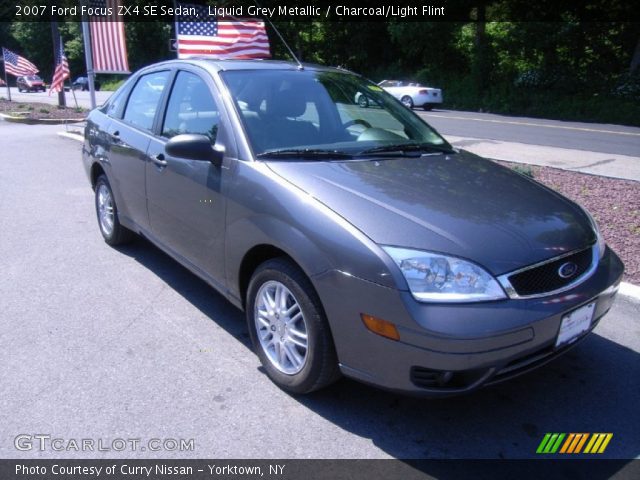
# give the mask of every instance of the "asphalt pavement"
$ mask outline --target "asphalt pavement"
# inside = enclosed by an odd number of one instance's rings
[[[10,87],[12,101],[21,102],[39,102],[54,105],[58,105],[58,96],[54,93],[50,95],[48,91],[44,92],[18,92],[17,88]],[[69,91],[65,92],[66,104],[70,107],[76,107],[76,99],[78,107],[91,108],[90,95],[88,91],[83,91],[77,90],[73,92]],[[111,91],[96,91],[96,105],[98,106],[103,104],[113,92]],[[0,87],[0,97],[8,98],[7,87]]]
[[[611,432],[615,435],[602,457],[630,459],[640,456],[640,432],[637,409],[640,399],[640,304],[622,296],[590,337],[562,358],[533,373],[471,395],[443,400],[422,400],[380,391],[346,379],[307,398],[284,394],[268,380],[251,350],[242,314],[209,287],[143,239],[117,250],[103,243],[95,219],[92,193],[80,162],[80,143],[55,135],[61,127],[12,124],[0,121],[0,296],[1,302],[0,325],[0,457],[5,458],[450,458],[532,458],[545,432]],[[15,448],[14,440],[19,435],[43,434],[62,439],[101,439],[107,447],[116,439],[173,439],[194,440],[194,448],[186,451],[61,451]]]
[[[514,162],[552,167],[611,177],[640,181],[640,128],[616,125],[572,122],[480,113],[439,110],[424,112],[415,111],[441,133],[456,147],[465,149],[484,157]]]
[[[441,110],[437,109],[429,112],[422,112],[416,108],[416,112],[443,134],[451,136],[477,138],[498,141],[504,141],[585,151],[634,156],[640,156],[640,127],[634,127],[609,124],[565,121],[461,111]]]

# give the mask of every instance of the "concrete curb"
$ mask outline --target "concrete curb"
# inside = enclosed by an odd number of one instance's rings
[[[0,118],[6,121],[14,123],[18,123],[30,125],[36,125],[40,124],[49,125],[54,125],[75,123],[79,123],[85,121],[85,118],[77,119],[37,119],[14,116],[8,115],[0,112]]]
[[[635,285],[627,282],[622,282],[620,285],[619,293],[624,296],[635,300],[640,302],[640,286]]]
[[[640,181],[640,158],[636,156],[613,154],[539,145],[535,145],[515,142],[448,135],[446,137],[454,147],[466,150],[485,158],[517,163],[547,167],[573,172],[617,179]]]

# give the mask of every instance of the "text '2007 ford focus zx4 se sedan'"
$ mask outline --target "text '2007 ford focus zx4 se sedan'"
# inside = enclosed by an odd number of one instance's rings
[[[244,310],[254,348],[271,380],[287,391],[304,394],[328,385],[342,374],[387,389],[428,396],[462,393],[521,374],[558,356],[587,335],[612,305],[624,269],[620,259],[605,245],[594,219],[578,205],[530,179],[486,159],[452,148],[433,128],[374,83],[342,69],[268,61],[218,61],[193,59],[155,64],[136,73],[102,106],[89,114],[82,157],[94,191],[99,228],[107,244],[117,245],[141,234]],[[354,99],[365,95],[371,108],[363,108]]]

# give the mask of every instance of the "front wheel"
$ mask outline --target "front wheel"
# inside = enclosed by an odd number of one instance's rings
[[[426,104],[422,106],[425,111],[431,111],[433,109],[433,105],[431,104]]]
[[[133,232],[122,226],[118,219],[118,212],[113,193],[107,178],[105,175],[101,175],[96,181],[95,192],[95,204],[97,217],[100,231],[106,243],[112,246],[114,246],[130,242],[134,237]]]
[[[250,282],[247,295],[246,310],[248,328],[254,348],[269,378],[282,389],[292,393],[303,394],[323,388],[339,378],[338,362],[330,330],[319,300],[310,282],[303,272],[291,262],[281,257],[266,262],[257,269]]]

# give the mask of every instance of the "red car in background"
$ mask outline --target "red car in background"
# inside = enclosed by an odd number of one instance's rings
[[[37,75],[30,75],[24,76],[17,77],[16,83],[19,92],[26,91],[28,92],[33,91],[45,91],[45,85],[43,79]]]

